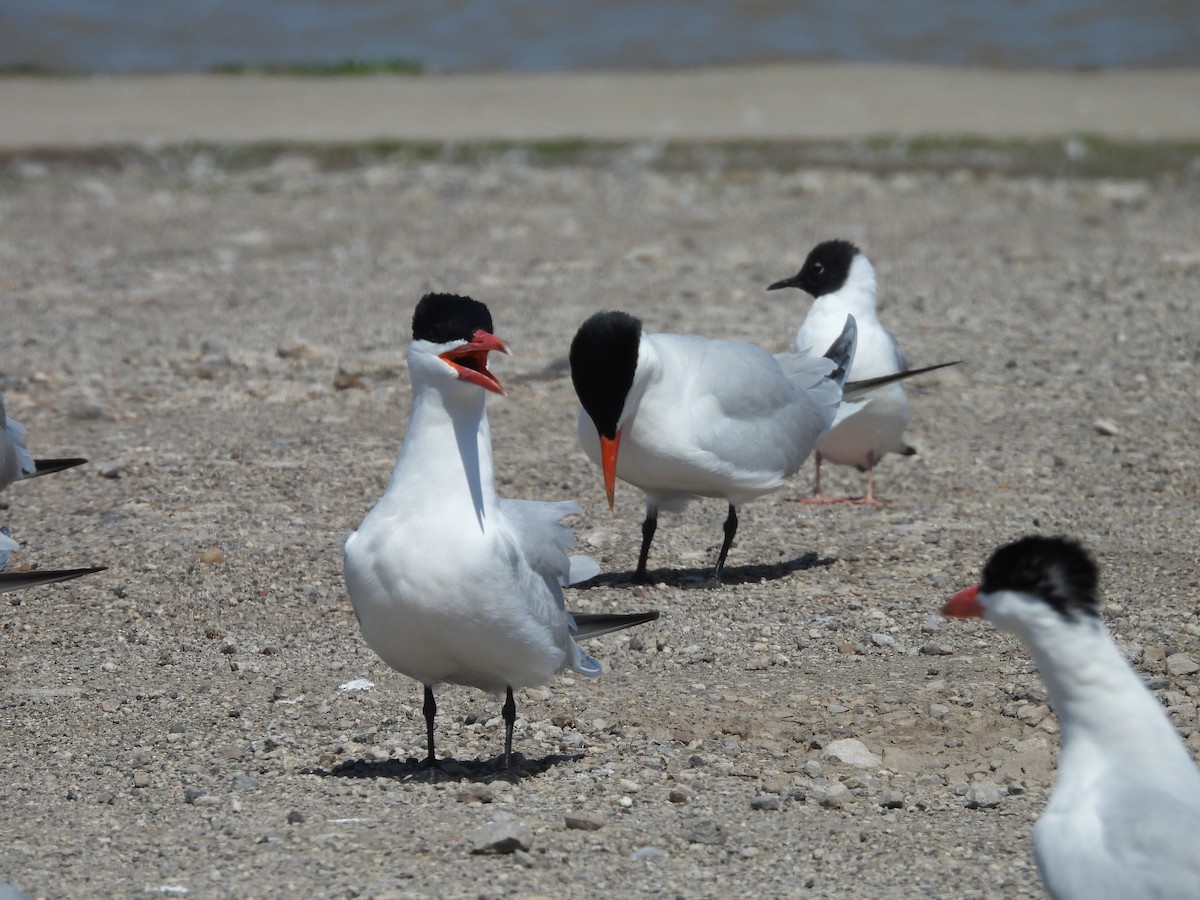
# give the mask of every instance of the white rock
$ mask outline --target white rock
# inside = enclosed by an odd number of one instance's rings
[[[850,791],[846,786],[836,781],[825,784],[813,785],[811,796],[820,806],[828,808],[842,808],[850,798]]]
[[[860,768],[869,769],[878,768],[882,763],[882,759],[867,748],[860,740],[852,738],[846,738],[833,741],[825,748],[825,757],[842,763]]]
[[[966,793],[966,806],[973,809],[978,808],[987,809],[994,808],[1000,805],[1002,796],[1000,787],[992,782],[972,782],[968,787]]]

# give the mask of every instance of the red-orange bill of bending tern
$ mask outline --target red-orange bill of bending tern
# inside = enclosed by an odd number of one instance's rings
[[[944,616],[960,618],[984,618],[984,608],[978,598],[980,587],[976,585],[959,591],[946,603],[941,612]]]

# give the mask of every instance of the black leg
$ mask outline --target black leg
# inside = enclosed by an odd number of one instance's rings
[[[516,718],[516,707],[511,686],[506,688],[506,701],[502,708],[502,714],[506,727],[504,759],[504,767],[507,771],[509,767],[512,746],[513,730]]]
[[[435,755],[434,730],[434,724],[437,708],[432,687],[427,684],[424,689],[424,700],[423,711],[427,728],[427,756],[426,763],[433,768],[437,763]]]
[[[728,516],[724,524],[724,540],[719,554],[714,573],[715,580],[720,581],[721,572],[738,527],[738,518],[734,506],[730,503]]]
[[[642,525],[642,542],[637,569],[633,580],[643,584],[649,580],[646,570],[650,546],[657,527],[657,507],[648,507],[646,517]]]

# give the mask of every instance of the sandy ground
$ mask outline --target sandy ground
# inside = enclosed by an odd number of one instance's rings
[[[301,153],[233,172],[206,153],[141,160],[117,170],[66,162],[9,162],[0,197],[0,387],[39,455],[89,455],[91,465],[7,490],[3,516],[33,566],[109,565],[100,576],[2,598],[0,671],[0,878],[37,897],[449,897],[624,896],[1039,897],[1028,837],[1052,782],[1057,730],[1034,670],[1016,644],[983,624],[943,623],[933,613],[999,543],[1036,530],[1082,537],[1102,561],[1110,626],[1197,751],[1200,681],[1185,660],[1200,660],[1196,371],[1200,356],[1200,184],[1193,175],[1149,181],[1076,181],[950,172],[877,176],[836,169],[661,171],[633,148],[594,165],[539,168],[502,155],[469,166],[401,161],[329,172]],[[460,763],[433,783],[406,760],[422,752],[419,687],[385,668],[363,643],[342,586],[340,545],[383,489],[406,425],[409,396],[403,353],[414,302],[435,287],[484,299],[516,355],[495,364],[511,395],[490,403],[500,487],[510,496],[581,501],[574,533],[607,574],[568,600],[582,611],[660,609],[659,623],[591,643],[608,672],[597,680],[563,678],[518,697],[518,772],[509,780],[488,774],[502,741],[498,699],[460,688],[440,690],[439,751]],[[913,384],[910,437],[922,454],[880,466],[881,509],[801,506],[811,475],[746,508],[722,588],[703,581],[719,543],[723,505],[707,502],[661,522],[651,561],[658,584],[631,586],[642,509],[636,490],[620,486],[615,514],[574,438],[575,403],[563,359],[577,324],[599,307],[636,311],[652,330],[692,331],[787,347],[807,307],[806,297],[764,292],[765,284],[794,272],[813,243],[837,235],[860,242],[879,269],[883,315],[916,365],[958,357],[965,365]],[[509,855],[473,854],[491,824],[522,833],[529,849]],[[840,739],[860,740],[871,756],[830,758]],[[861,491],[855,472],[831,470],[829,487]]]
[[[190,141],[539,140],[570,138],[609,140],[821,140],[883,135],[962,135],[1000,139],[1086,134],[1125,139],[1200,139],[1200,70],[1069,72],[958,69],[908,65],[813,65],[726,68],[659,73],[570,73],[354,78],[303,78],[193,75],[67,79],[0,78],[0,148]]]

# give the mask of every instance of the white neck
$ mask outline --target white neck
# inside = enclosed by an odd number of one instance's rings
[[[876,319],[876,296],[877,286],[876,275],[872,264],[865,255],[859,254],[854,258],[845,284],[837,291],[819,298],[815,302],[813,308],[827,306],[843,315],[849,313],[860,319]]]
[[[385,496],[397,502],[413,505],[427,501],[445,510],[470,506],[482,527],[496,505],[492,450],[485,401],[485,392],[476,386],[460,383],[420,385],[414,380],[413,408],[406,437]]]
[[[1163,708],[1119,651],[1100,620],[1068,622],[1041,600],[1009,594],[1027,605],[1034,605],[1035,622],[1025,617],[1002,625],[1017,634],[1031,651],[1048,691],[1061,727],[1063,748],[1060,770],[1065,777],[1080,760],[1121,758],[1123,765],[1195,767]]]

